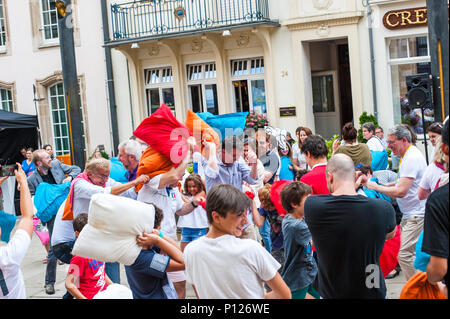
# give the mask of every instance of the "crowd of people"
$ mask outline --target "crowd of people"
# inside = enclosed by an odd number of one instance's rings
[[[63,298],[91,299],[112,285],[121,283],[119,263],[100,261],[71,254],[77,239],[88,221],[89,205],[94,194],[111,194],[153,205],[155,210],[155,224],[151,233],[142,233],[135,240],[142,249],[133,264],[124,266],[128,284],[134,299],[185,299],[187,285],[192,285],[197,298],[243,298],[247,299],[272,298],[290,299],[321,298],[386,298],[385,277],[392,278],[402,271],[409,282],[419,271],[415,265],[416,245],[420,236],[422,251],[430,255],[425,271],[429,285],[447,298],[448,226],[448,166],[449,160],[448,123],[448,119],[443,124],[435,123],[427,129],[434,148],[432,162],[427,166],[423,153],[415,146],[416,134],[406,125],[396,125],[387,131],[385,139],[383,129],[367,122],[361,127],[366,143],[358,143],[356,128],[350,122],[343,126],[340,138],[335,141],[330,155],[324,139],[306,127],[299,127],[295,132],[297,142],[281,129],[261,129],[242,136],[226,136],[220,145],[202,139],[200,153],[194,136],[187,139],[188,156],[165,172],[146,174],[139,168],[152,149],[134,136],[118,146],[118,159],[126,172],[126,181],[118,182],[111,178],[111,163],[96,150],[83,170],[75,165],[65,165],[53,157],[51,144],[39,150],[26,150],[26,158],[15,172],[20,191],[22,218],[9,245],[0,247],[0,298],[27,298],[20,265],[26,254],[33,231],[33,197],[41,189],[40,184],[50,184],[49,192],[56,192],[57,187],[63,189],[64,202],[57,207],[50,219],[41,222],[48,228],[49,241],[45,279],[46,294],[54,294],[57,261],[70,265],[66,280],[67,292]],[[387,148],[399,161],[396,169],[388,161]],[[390,252],[392,256],[388,267],[385,258]],[[391,252],[386,246],[399,246]],[[193,161],[192,171],[187,169]]]

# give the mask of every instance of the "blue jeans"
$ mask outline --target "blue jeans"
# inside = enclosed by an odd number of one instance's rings
[[[264,245],[264,246],[269,253],[271,252],[271,244],[272,244],[270,236],[270,225],[268,220],[266,219],[263,226],[259,228],[259,231],[263,241]]]
[[[191,228],[185,227],[182,229],[182,233],[181,242],[191,242],[200,237],[204,236],[208,232],[208,228]]]
[[[55,255],[52,247],[50,246],[47,258],[46,272],[45,279],[45,285],[54,285],[56,280],[56,279],[57,257]],[[48,227],[49,238],[49,242],[51,242],[52,233],[53,231],[54,223],[56,216],[52,216],[54,217],[46,223],[47,229]]]
[[[113,283],[120,284],[120,264],[117,262],[106,262],[105,265],[105,269],[106,275],[110,278]]]
[[[75,241],[70,241],[72,242],[66,242],[58,244],[52,247],[54,254],[58,260],[59,260],[69,265],[73,256],[72,251]]]

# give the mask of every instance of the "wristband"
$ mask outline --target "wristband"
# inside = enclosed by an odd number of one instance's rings
[[[162,238],[163,238],[163,234],[161,230],[159,230],[159,237]]]
[[[192,200],[191,202],[190,202],[193,207],[196,208],[199,206],[197,204],[196,206]]]

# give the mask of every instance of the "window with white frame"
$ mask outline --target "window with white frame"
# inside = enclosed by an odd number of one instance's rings
[[[11,112],[13,111],[13,105],[12,94],[11,90],[5,89],[0,88],[0,109],[3,110]]]
[[[4,0],[0,0],[0,52],[5,50],[6,42],[6,26],[5,15],[3,1]]]
[[[56,8],[55,4],[57,0],[40,0],[41,18],[42,32],[44,43],[53,43],[58,42],[58,20]]]
[[[170,108],[175,116],[174,85],[174,80],[171,66],[164,67],[145,69],[144,72],[145,85],[147,104],[147,112],[149,116],[153,113],[164,103]]]
[[[209,63],[195,64],[191,64],[186,66],[187,81],[190,106],[193,112],[209,112],[216,115],[218,114],[218,99],[217,95],[216,66],[215,62],[207,62]]]
[[[48,88],[49,92],[48,94],[49,98],[54,142],[54,149],[57,156],[61,155],[70,154],[70,144],[69,125],[66,105],[65,103],[65,99],[63,83],[58,83]],[[84,124],[82,108],[81,106],[82,124],[82,129],[83,133],[84,133]],[[85,139],[85,134],[82,135]]]
[[[422,124],[423,122],[421,109],[410,106],[407,95],[408,90],[406,82],[406,77],[412,75],[422,73],[431,73],[431,66],[428,39],[427,35],[414,35],[408,37],[387,39],[388,63],[390,67],[394,118],[395,124],[404,123],[409,124],[417,134],[423,133],[423,129]],[[434,122],[434,112],[433,108],[428,108],[424,110],[425,122]]]
[[[231,70],[231,76],[236,112],[251,112],[259,114],[267,113],[264,74],[264,60],[261,56],[256,58],[242,59],[231,60],[230,64]]]

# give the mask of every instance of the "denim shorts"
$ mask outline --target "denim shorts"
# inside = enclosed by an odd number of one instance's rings
[[[191,242],[200,237],[204,236],[208,232],[208,228],[190,228],[184,227],[182,230],[181,238],[181,242]]]

